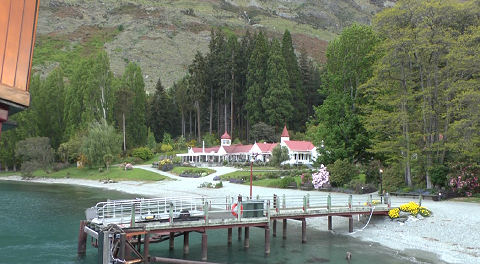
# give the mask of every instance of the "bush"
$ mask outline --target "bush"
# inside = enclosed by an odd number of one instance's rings
[[[160,149],[162,153],[168,152],[173,150],[173,147],[169,144],[162,144]]]
[[[388,192],[391,192],[396,191],[405,185],[405,183],[401,166],[401,164],[397,164],[392,166],[384,169],[383,178],[383,189]]]
[[[449,170],[445,165],[436,165],[431,168],[428,171],[430,175],[432,183],[437,186],[444,187],[442,186],[446,186],[448,180],[447,177]]]
[[[295,183],[295,188],[296,186],[296,181],[294,177],[287,176],[287,177],[282,178],[279,185],[280,188],[288,188],[291,183]]]
[[[351,164],[347,159],[342,159],[344,160],[337,160],[332,164],[328,166],[330,173],[330,181],[332,185],[333,186],[340,187],[350,182],[354,176],[355,176],[359,173],[355,165]]]
[[[366,178],[366,182],[376,184],[380,182],[381,175],[380,174],[380,170],[383,167],[380,161],[376,160],[373,160],[369,162],[365,169]]]
[[[150,148],[146,147],[138,147],[140,148],[133,149],[131,156],[139,158],[145,161],[151,159],[153,156],[154,155]]]

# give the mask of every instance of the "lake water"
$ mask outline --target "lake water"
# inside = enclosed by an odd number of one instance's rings
[[[132,195],[100,189],[50,184],[23,183],[0,181],[0,263],[97,263],[97,252],[87,240],[87,257],[78,260],[76,255],[79,221],[85,218],[84,210],[97,202],[109,199],[134,198]],[[234,230],[232,247],[227,247],[227,230],[208,231],[208,261],[223,263],[269,263],[276,264],[299,263],[348,263],[345,257],[347,251],[352,252],[351,264],[374,263],[398,264],[403,263],[416,263],[410,257],[402,255],[376,244],[364,242],[345,236],[336,235],[311,229],[308,230],[308,243],[301,244],[301,226],[289,223],[287,239],[283,240],[281,236],[281,221],[277,238],[271,238],[271,255],[264,256],[264,229],[250,228],[250,249],[243,249],[243,241],[238,241]],[[150,245],[150,254],[155,256],[183,258],[183,237],[178,237],[175,242],[175,250],[168,251],[168,242]],[[190,254],[184,258],[200,261],[201,251],[201,235],[196,233],[190,233]]]

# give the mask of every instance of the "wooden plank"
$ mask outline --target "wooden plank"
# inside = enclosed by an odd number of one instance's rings
[[[11,87],[14,87],[15,83],[16,66],[18,61],[19,48],[21,33],[21,29],[23,17],[24,5],[24,0],[16,0],[11,2],[10,9],[10,17],[8,29],[7,34],[6,45],[4,59],[4,65],[2,75],[1,82]]]
[[[30,61],[34,43],[32,42],[34,37],[35,32],[33,32],[36,18],[37,0],[25,0],[25,5],[23,17],[23,21],[21,30],[20,47],[20,51],[18,56],[18,60],[15,77],[15,87],[26,91],[28,90],[27,83],[28,78],[31,65],[31,61]]]
[[[84,230],[85,227],[87,222],[85,220],[81,220],[83,221],[80,221],[79,234],[78,240],[77,255],[80,256],[85,256],[86,254],[86,249],[87,235],[85,231]]]
[[[23,106],[29,106],[30,102],[30,95],[28,92],[16,89],[12,87],[1,84],[0,85],[0,98]]]
[[[7,36],[8,27],[9,15],[11,0],[4,0],[0,1],[0,83],[3,70],[3,66]]]

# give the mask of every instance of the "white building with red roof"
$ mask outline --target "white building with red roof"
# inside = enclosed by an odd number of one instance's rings
[[[267,162],[271,159],[274,148],[279,144],[283,147],[287,148],[290,159],[284,162],[283,164],[297,165],[306,164],[312,164],[317,159],[318,155],[316,148],[310,141],[291,141],[286,126],[285,126],[281,135],[281,143],[257,143],[256,141],[254,145],[231,144],[231,137],[226,131],[221,137],[221,145],[213,147],[205,148],[204,146],[200,148],[189,148],[188,153],[181,154],[177,154],[177,156],[181,157],[183,162],[187,162],[196,164],[203,163],[223,163],[224,161],[231,162],[247,162],[254,158],[255,160]]]

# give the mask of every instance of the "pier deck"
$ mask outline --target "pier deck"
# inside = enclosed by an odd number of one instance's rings
[[[214,229],[227,229],[228,235],[227,245],[230,245],[232,240],[232,230],[237,227],[239,240],[242,236],[242,227],[244,231],[244,246],[249,248],[249,227],[257,227],[265,229],[265,254],[270,254],[270,229],[276,238],[277,220],[283,220],[283,238],[286,238],[287,219],[302,221],[302,242],[306,243],[307,239],[306,226],[306,219],[316,217],[328,217],[328,229],[332,230],[332,216],[349,217],[349,232],[353,232],[353,215],[387,215],[390,208],[390,199],[385,196],[385,203],[381,203],[384,197],[375,197],[371,195],[358,197],[342,195],[325,195],[287,197],[283,196],[259,197],[244,200],[243,196],[234,197],[193,197],[142,199],[109,201],[99,203],[86,211],[87,220],[81,222],[78,251],[79,255],[85,254],[86,240],[87,236],[91,236],[94,241],[92,245],[98,247],[99,263],[148,263],[161,260],[170,263],[188,263],[181,260],[169,260],[164,258],[149,256],[149,244],[162,242],[168,240],[172,250],[175,237],[184,236],[184,253],[189,254],[189,232],[197,232],[202,234],[202,261],[207,261],[207,231]]]

